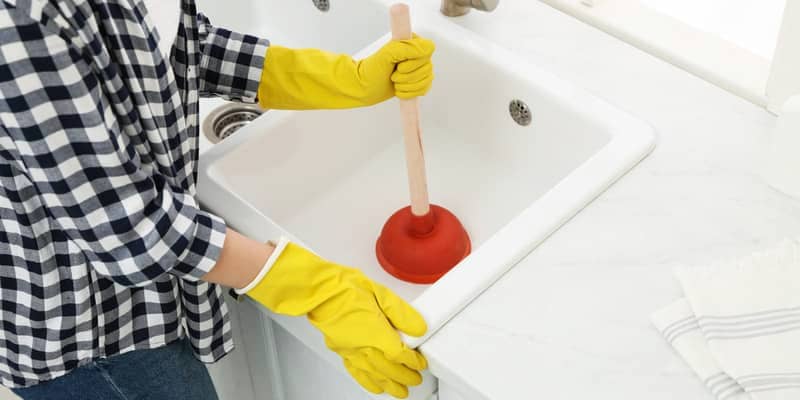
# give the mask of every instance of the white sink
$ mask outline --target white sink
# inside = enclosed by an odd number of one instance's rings
[[[414,31],[435,41],[438,47],[434,58],[436,77],[432,90],[421,102],[422,129],[428,167],[431,200],[448,208],[460,218],[472,238],[473,253],[434,285],[414,285],[399,281],[383,271],[374,257],[375,240],[386,218],[408,201],[398,103],[394,101],[358,110],[293,112],[270,111],[206,153],[201,161],[199,197],[203,205],[226,219],[232,227],[264,241],[288,234],[328,258],[360,268],[369,276],[396,291],[421,311],[430,326],[426,338],[406,338],[410,345],[417,346],[553,232],[644,157],[654,146],[654,133],[649,125],[464,29],[433,13],[413,15]],[[275,317],[277,321],[323,355],[327,354],[321,340],[303,319]],[[509,115],[509,101],[522,99],[532,111],[532,124],[520,127]],[[366,56],[388,40],[388,34],[359,53]],[[384,8],[379,19],[382,33],[388,30]]]

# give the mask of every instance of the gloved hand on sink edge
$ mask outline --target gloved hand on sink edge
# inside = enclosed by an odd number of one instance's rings
[[[340,109],[373,105],[395,96],[406,99],[424,95],[430,88],[433,78],[433,69],[431,58],[435,46],[430,40],[414,35],[412,39],[389,42],[367,58],[357,61],[344,54],[335,54],[316,49],[291,49],[272,44],[267,50],[258,90],[258,102],[263,108],[300,110],[313,109]]]
[[[300,246],[281,239],[260,274],[245,288],[235,291],[240,294],[246,294],[275,313],[294,316],[306,316],[313,325],[323,333],[327,346],[342,357],[345,367],[358,383],[372,393],[385,393],[404,399],[408,394],[407,386],[419,385],[423,381],[419,372],[428,367],[424,356],[403,344],[398,331],[414,336],[422,336],[427,329],[424,319],[409,304],[385,287],[371,280],[358,270],[327,261]]]

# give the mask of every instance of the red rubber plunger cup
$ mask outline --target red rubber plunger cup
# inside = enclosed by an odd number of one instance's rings
[[[411,205],[395,212],[384,225],[376,244],[376,255],[381,266],[390,274],[402,280],[414,283],[433,283],[455,266],[470,253],[471,247],[469,237],[463,226],[456,216],[443,207],[429,204],[419,121],[418,99],[400,100],[400,103],[411,201]],[[393,40],[411,39],[412,35],[408,6],[404,4],[394,4],[390,10]]]
[[[448,210],[439,206],[431,205],[428,214],[421,216],[414,215],[410,207],[403,208],[394,213],[385,224],[376,245],[376,253],[379,262],[388,273],[404,281],[424,284],[433,283],[450,270],[470,253],[471,247],[469,238],[460,221]]]

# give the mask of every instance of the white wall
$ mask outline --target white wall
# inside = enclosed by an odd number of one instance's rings
[[[774,52],[786,0],[641,0],[644,4],[661,12],[684,22],[698,29],[718,36],[736,44],[766,59],[771,59]]]

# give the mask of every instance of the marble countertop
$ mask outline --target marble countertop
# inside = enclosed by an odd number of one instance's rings
[[[800,203],[769,188],[759,176],[759,159],[776,117],[752,104],[536,1],[505,0],[493,14],[472,13],[455,21],[579,85],[654,125],[659,133],[658,146],[651,155],[552,236],[436,334],[423,348],[435,373],[446,381],[467,387],[489,399],[712,399],[702,384],[649,323],[649,314],[682,295],[671,271],[677,264],[696,264],[747,253],[787,237],[800,235]],[[433,0],[420,0],[422,6],[437,7]]]

